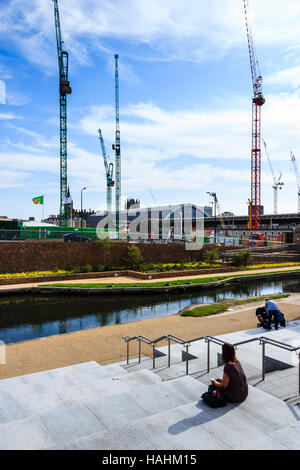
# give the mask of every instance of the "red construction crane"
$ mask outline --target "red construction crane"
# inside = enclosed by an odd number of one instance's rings
[[[254,96],[252,100],[252,136],[251,159],[251,204],[252,210],[250,213],[249,228],[260,228],[261,224],[261,108],[265,101],[262,90],[262,77],[259,72],[258,63],[255,57],[253,38],[249,21],[249,0],[243,0],[244,6],[246,25],[248,43],[250,62],[252,80]]]

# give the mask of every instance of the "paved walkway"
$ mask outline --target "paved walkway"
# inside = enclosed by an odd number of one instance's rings
[[[173,334],[187,340],[206,335],[217,335],[249,329],[256,326],[255,310],[260,303],[255,302],[241,307],[236,307],[231,310],[221,314],[200,318],[184,317],[174,314],[169,316],[144,320],[125,324],[114,325],[53,336],[6,345],[6,365],[0,364],[0,379],[71,365],[83,362],[96,361],[101,365],[126,360],[126,348],[121,336],[128,336],[143,335],[151,339],[155,339],[165,334]],[[300,294],[294,294],[286,298],[280,299],[278,302],[288,321],[300,319]],[[135,358],[138,353],[136,341],[131,343],[131,354]],[[151,350],[144,344],[143,349],[144,354],[151,354]]]

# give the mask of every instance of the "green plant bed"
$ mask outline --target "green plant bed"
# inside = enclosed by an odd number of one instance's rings
[[[275,299],[285,298],[289,296],[289,294],[277,294],[279,295],[264,296],[247,299],[232,301],[225,301],[217,303],[206,305],[201,306],[201,305],[194,308],[184,310],[179,314],[184,317],[200,317],[217,314],[219,313],[226,312],[230,307],[250,303],[252,302],[265,301],[266,298]]]
[[[219,281],[224,281],[232,279],[236,279],[245,277],[264,276],[268,274],[282,274],[289,273],[289,271],[276,271],[272,272],[253,273],[241,274],[236,274],[224,276],[217,276],[201,278],[196,278],[177,280],[151,282],[145,283],[141,282],[123,283],[113,283],[113,286],[118,288],[125,287],[146,287],[150,288],[154,287],[183,286],[189,284],[198,284],[215,283]],[[76,283],[72,282],[70,283],[55,283],[47,284],[44,286],[53,287],[62,287],[97,288],[104,288],[111,287],[112,283]],[[300,269],[296,269],[291,272],[300,272]]]

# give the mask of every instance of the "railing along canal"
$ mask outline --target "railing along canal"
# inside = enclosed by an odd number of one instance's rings
[[[129,364],[129,345],[131,341],[136,340],[139,342],[139,349],[138,362],[141,363],[141,343],[143,342],[152,347],[153,357],[153,369],[155,369],[155,352],[157,344],[166,340],[168,343],[168,367],[171,368],[171,343],[172,341],[186,348],[186,355],[185,359],[186,365],[186,376],[189,372],[189,356],[188,352],[192,342],[204,340],[207,345],[207,373],[210,372],[210,344],[213,343],[221,346],[227,342],[212,336],[204,336],[188,340],[183,340],[183,339],[173,335],[164,335],[154,340],[151,340],[143,336],[136,336],[132,337],[124,336],[121,338],[126,342],[127,350],[127,364]],[[237,348],[245,344],[258,341],[262,348],[262,379],[264,382],[266,373],[265,362],[265,348],[266,344],[272,345],[272,346],[292,352],[296,352],[298,359],[298,393],[300,396],[300,346],[295,347],[286,343],[285,343],[262,336],[235,343],[232,343],[236,350]]]

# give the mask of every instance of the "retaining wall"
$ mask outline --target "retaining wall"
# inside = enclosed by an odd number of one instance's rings
[[[0,272],[5,273],[49,270],[60,269],[69,269],[75,266],[91,265],[95,271],[99,270],[99,265],[104,265],[119,268],[124,266],[124,260],[127,255],[128,243],[115,241],[111,243],[111,247],[108,253],[98,242],[87,243],[77,242],[68,243],[60,241],[54,241],[46,240],[44,241],[6,242],[0,242]],[[145,263],[173,262],[190,261],[199,261],[203,259],[205,249],[212,249],[213,245],[201,250],[185,250],[185,243],[175,243],[171,244],[138,244]],[[218,251],[223,251],[224,247],[218,247]]]

